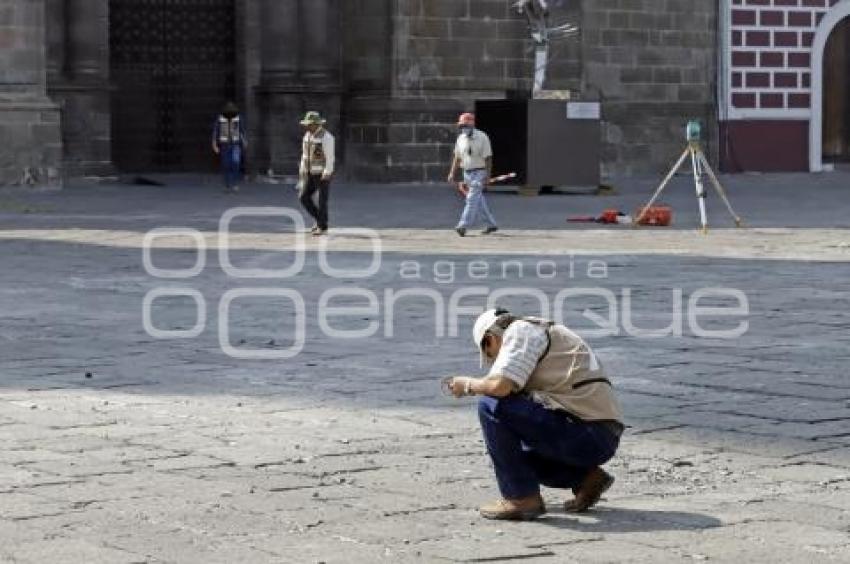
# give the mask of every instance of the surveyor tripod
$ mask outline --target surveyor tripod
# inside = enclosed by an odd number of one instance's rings
[[[639,225],[644,216],[661,194],[672,178],[679,170],[690,154],[699,208],[702,233],[708,233],[708,224],[706,208],[706,191],[703,176],[707,173],[711,183],[726,206],[729,212],[735,221],[737,227],[741,227],[743,222],[733,209],[722,186],[707,161],[698,141],[691,140],[681,156],[659,186],[648,203],[643,207],[635,221],[635,225]]]

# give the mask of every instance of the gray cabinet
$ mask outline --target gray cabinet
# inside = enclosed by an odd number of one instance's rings
[[[516,184],[534,187],[598,187],[600,182],[600,124],[598,103],[576,102],[561,100],[480,100],[476,102],[476,126],[490,136],[494,154],[493,171],[495,175],[516,171],[518,176]]]

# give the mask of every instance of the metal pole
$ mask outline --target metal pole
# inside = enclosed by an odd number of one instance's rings
[[[693,145],[689,145],[688,150],[691,155],[692,164],[696,193],[698,201],[700,214],[700,219],[703,233],[707,233],[708,227],[705,198],[706,198],[706,193],[702,177],[702,169],[700,160],[698,156],[697,149]]]
[[[737,227],[742,227],[742,220],[734,211],[730,202],[727,197],[723,188],[712,169],[708,163],[703,153],[699,150],[698,156],[703,166],[708,173],[710,179],[715,189],[725,204],[729,212],[734,219]]]

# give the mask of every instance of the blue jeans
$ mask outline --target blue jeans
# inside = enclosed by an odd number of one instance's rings
[[[464,171],[464,181],[468,188],[468,192],[464,210],[457,227],[465,229],[476,223],[480,218],[487,227],[497,227],[496,221],[490,211],[483,193],[487,174],[485,169],[480,170]]]
[[[241,179],[242,159],[242,145],[239,143],[229,143],[221,145],[220,154],[222,171],[224,178],[225,186],[229,189],[239,184]]]
[[[540,485],[564,489],[577,487],[592,469],[606,462],[615,454],[620,438],[603,424],[576,420],[564,411],[547,409],[527,396],[514,394],[503,398],[481,397],[478,412],[487,449],[493,463],[500,492],[505,499],[517,499],[539,494]]]

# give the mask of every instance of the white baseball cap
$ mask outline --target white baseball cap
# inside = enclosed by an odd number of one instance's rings
[[[479,351],[480,357],[480,365],[482,368],[493,363],[485,353],[482,344],[483,339],[487,332],[494,333],[502,333],[501,328],[493,327],[500,316],[508,312],[501,309],[490,309],[478,316],[473,328],[473,338]]]

